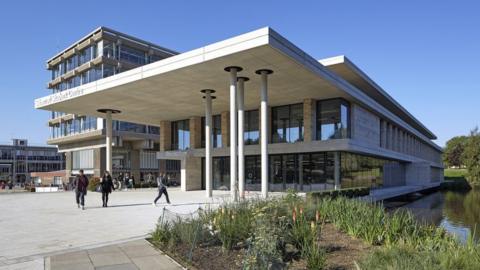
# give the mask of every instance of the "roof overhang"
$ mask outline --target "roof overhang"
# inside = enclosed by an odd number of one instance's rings
[[[259,69],[270,69],[275,72],[268,78],[268,91],[269,105],[274,106],[301,102],[306,98],[321,99],[340,97],[356,102],[385,118],[397,123],[409,131],[430,143],[429,138],[391,111],[359,89],[329,70],[315,59],[304,52],[270,28],[267,27],[174,56],[87,84],[35,100],[35,108],[46,110],[101,117],[106,116],[96,111],[101,108],[117,109],[123,113],[113,115],[113,119],[159,126],[161,120],[179,120],[206,114],[201,89],[216,89],[216,98],[213,104],[213,114],[229,110],[229,74],[223,70],[228,66],[239,66],[243,68],[239,75],[251,78],[245,85],[245,106],[247,110],[260,108],[260,76],[254,73]]]
[[[106,107],[119,110],[123,113],[113,115],[113,119],[159,126],[161,120],[178,120],[205,114],[203,95],[199,90],[208,88],[216,90],[213,112],[218,113],[229,110],[229,74],[224,71],[225,67],[235,65],[244,68],[238,75],[250,77],[245,87],[245,109],[257,109],[260,104],[260,76],[254,73],[259,69],[270,69],[274,71],[269,80],[269,104],[272,106],[301,101],[306,98],[331,97],[342,96],[346,98],[346,94],[323,78],[307,70],[302,60],[298,61],[275,46],[278,41],[270,28],[264,28],[201,48],[177,55],[100,80],[35,100],[35,108],[40,109],[103,117],[97,110]]]
[[[426,136],[431,139],[437,139],[437,137],[418,120],[376,83],[366,74],[344,55],[342,55],[319,60],[319,62],[330,70],[337,74],[350,83],[358,88],[363,90],[366,94],[399,116],[404,120],[420,131]]]

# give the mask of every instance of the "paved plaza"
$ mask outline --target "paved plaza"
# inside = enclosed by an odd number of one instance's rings
[[[215,207],[220,203],[228,201],[229,193],[222,191],[214,191],[214,199],[207,199],[204,191],[197,191],[183,192],[176,188],[169,189],[171,205],[167,205],[163,196],[156,207],[152,206],[152,202],[156,195],[156,189],[114,192],[111,195],[108,208],[102,208],[101,194],[96,192],[89,192],[86,198],[86,210],[77,209],[73,192],[41,193],[1,194],[0,199],[1,212],[0,217],[0,269],[44,269],[44,258],[68,252],[73,252],[122,243],[134,240],[143,239],[154,229],[156,222],[161,215],[163,207],[175,213],[186,214],[194,212],[200,207]]]

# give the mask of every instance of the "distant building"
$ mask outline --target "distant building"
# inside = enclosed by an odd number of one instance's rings
[[[34,172],[30,173],[30,176],[33,183],[37,186],[61,186],[64,184],[69,184],[71,180],[67,178],[66,171],[64,170],[59,170],[61,171],[41,172]]]
[[[58,152],[56,147],[44,146],[29,146],[27,140],[21,139],[13,139],[13,143],[10,145],[0,145],[0,181],[11,181],[14,183],[21,183],[30,182],[30,172],[46,172],[57,171],[65,169],[65,162],[64,155],[59,153]]]

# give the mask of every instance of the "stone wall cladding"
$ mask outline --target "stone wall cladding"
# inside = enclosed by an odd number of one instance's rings
[[[352,103],[351,111],[352,139],[356,140],[371,146],[380,147],[380,118],[364,109],[358,105]]]
[[[316,104],[315,100],[311,99],[305,99],[303,103],[303,107],[304,127],[304,141],[306,142],[311,141],[316,139],[315,129],[316,131],[315,118]]]
[[[191,117],[189,121],[190,137],[190,147],[194,149],[199,148],[201,148],[201,117],[197,116],[195,117]]]
[[[160,146],[160,151],[166,151],[171,150],[171,122],[169,121],[161,121],[160,124],[160,138],[159,142]]]

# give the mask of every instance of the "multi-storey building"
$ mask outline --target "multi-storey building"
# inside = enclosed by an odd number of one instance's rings
[[[48,86],[53,94],[76,88],[86,84],[91,84],[97,81],[177,54],[176,52],[104,27],[100,27],[56,55],[47,61],[47,69],[51,71],[52,76]],[[57,145],[60,152],[64,152],[66,156],[66,163],[67,175],[76,174],[80,168],[84,169],[86,174],[98,176],[105,170],[105,120],[89,115],[67,113],[68,109],[61,111],[53,111],[49,123],[51,134],[47,144]],[[154,149],[158,149],[159,130],[158,125],[147,125],[115,120],[113,124],[113,174],[130,173],[138,179],[148,172],[157,173],[159,166],[155,156]],[[116,101],[113,100],[104,100],[106,108]],[[139,104],[139,109],[145,105]]]
[[[56,147],[42,146],[34,146],[28,145],[28,140],[14,139],[12,145],[0,145],[0,181],[18,183],[30,182],[30,172],[47,172],[63,170],[65,165],[64,155],[58,152]]]
[[[248,190],[261,190],[265,197],[268,191],[292,188],[305,191],[323,189],[364,186],[377,188],[407,185],[426,187],[437,186],[443,178],[442,149],[433,142],[437,137],[354,64],[343,56],[319,60],[313,58],[270,28],[264,28],[174,56],[105,79],[35,100],[35,106],[40,109],[64,111],[79,115],[90,115],[105,118],[107,131],[112,129],[112,119],[160,126],[158,160],[179,160],[182,190],[206,189],[209,197],[212,189],[223,188],[230,189],[234,198]]]

